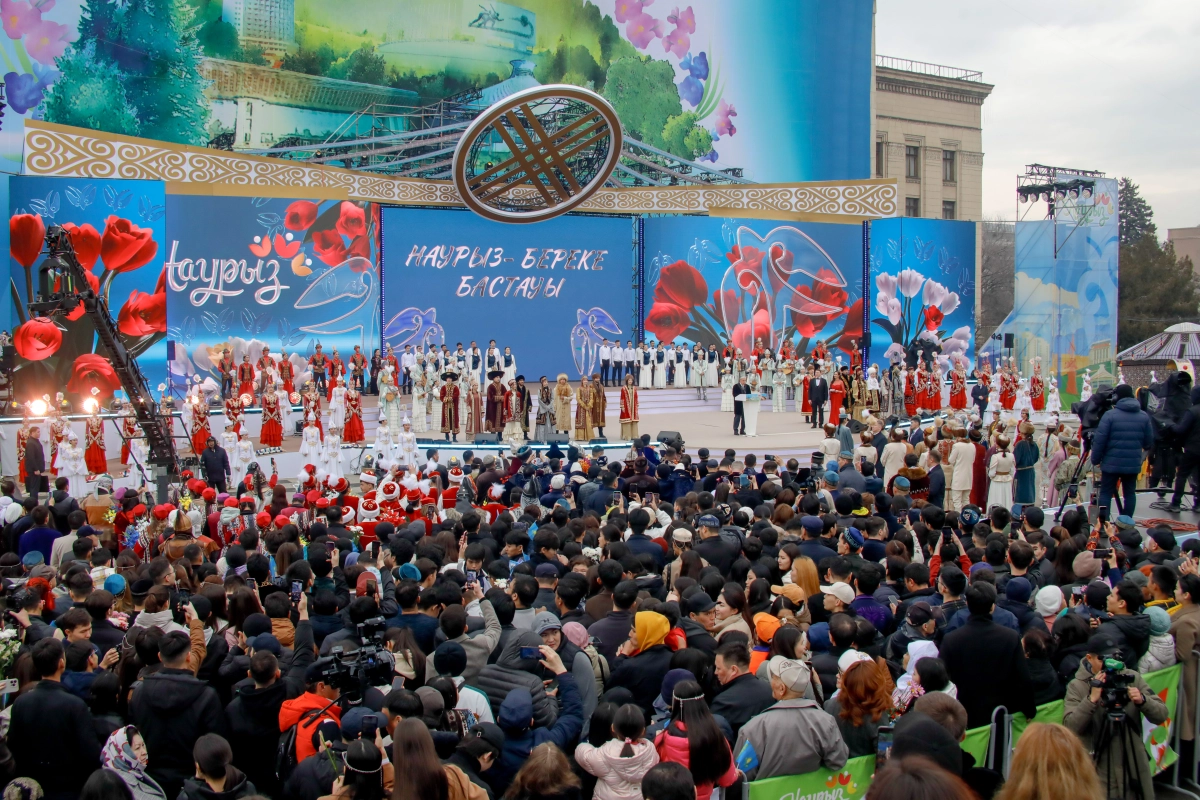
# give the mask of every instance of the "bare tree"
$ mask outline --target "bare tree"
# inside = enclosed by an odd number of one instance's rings
[[[979,270],[980,298],[976,343],[977,349],[984,349],[991,335],[1013,309],[1015,289],[1015,226],[1012,221],[996,216],[981,221],[981,262]]]

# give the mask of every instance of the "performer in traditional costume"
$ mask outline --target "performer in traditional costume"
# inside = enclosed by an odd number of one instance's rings
[[[395,382],[397,374],[392,369],[391,365],[387,364],[379,377],[380,399],[380,405],[383,418],[392,431],[398,430],[401,422],[401,401],[398,387]]]
[[[1041,373],[1041,367],[1040,358],[1036,357],[1031,360],[1033,367],[1032,375],[1029,380],[1029,393],[1032,410],[1041,412],[1046,408],[1045,385]]]
[[[103,422],[99,414],[99,407],[88,416],[85,426],[85,462],[88,472],[93,475],[99,475],[107,472],[107,458],[104,439]]]
[[[760,377],[760,391],[764,391],[773,396],[774,390],[774,375],[777,365],[773,354],[770,348],[763,348],[759,356],[757,364]]]
[[[241,421],[245,406],[240,396],[236,395],[232,395],[224,401],[224,408],[227,424],[232,425],[234,433],[240,433],[241,429]]]
[[[208,407],[203,398],[197,394],[189,394],[184,405],[184,411],[189,415],[188,424],[191,435],[191,446],[194,453],[198,455],[203,451],[211,434]],[[140,429],[135,416],[128,412],[122,418],[122,436],[123,440],[121,462],[128,467],[129,459],[129,442],[140,435]]]
[[[281,356],[277,368],[282,389],[289,395],[296,391],[295,386],[295,368],[289,359],[286,351],[281,351]]]
[[[516,376],[516,390],[519,396],[518,409],[518,415],[524,441],[529,441],[530,424],[529,420],[529,416],[532,410],[532,399],[523,375]]]
[[[339,352],[336,348],[332,350],[332,356],[329,362],[329,381],[325,392],[327,401],[332,401],[332,395],[333,381],[335,379],[344,384],[346,369],[345,365],[339,354]]]
[[[574,439],[586,442],[593,438],[594,416],[594,389],[587,375],[581,377],[580,386],[576,396],[576,403]]]
[[[506,387],[509,382],[515,380],[517,366],[516,364],[515,357],[512,353],[510,347],[505,347],[501,360],[501,368],[503,372],[503,383]]]
[[[571,432],[572,419],[571,406],[574,392],[567,379],[567,375],[560,373],[557,378],[557,382],[554,391],[555,430],[567,433]]]
[[[329,427],[341,429],[344,425],[345,419],[345,398],[346,390],[339,378],[335,376],[330,378],[329,400],[330,404]]]
[[[223,399],[230,397],[234,392],[234,383],[237,366],[229,349],[225,348],[222,352],[222,356],[219,361],[217,366],[221,381],[221,395]]]
[[[546,376],[541,376],[538,394],[538,409],[535,417],[534,440],[542,442],[547,441],[553,435],[555,428],[555,416],[553,394],[553,390]],[[632,380],[632,375],[627,375],[626,380]]]
[[[645,343],[642,343],[637,353],[639,367],[638,374],[638,383],[640,388],[647,389],[651,388],[653,371],[652,359],[653,355],[652,351],[647,347]]]
[[[601,439],[605,437],[604,428],[606,423],[607,409],[607,397],[600,381],[599,373],[594,373],[592,377],[593,401],[592,421],[594,426],[598,429],[598,435]]]
[[[345,413],[345,422],[343,428],[343,442],[353,444],[360,443],[365,440],[365,431],[362,418],[362,394],[353,386],[347,390],[344,397]]]
[[[475,434],[484,433],[484,411],[483,398],[478,380],[470,376],[463,408],[464,426],[464,433],[467,441],[472,441]]]
[[[503,369],[494,369],[487,374],[490,382],[487,386],[485,412],[485,431],[491,433],[499,433],[503,431],[504,423],[504,403],[505,389],[501,382],[504,374]]]
[[[318,392],[317,386],[311,381],[306,386],[306,390],[302,397],[303,411],[305,415],[306,419],[311,416],[323,440],[324,432],[324,428],[321,416],[322,412],[321,403],[321,396]]]
[[[640,435],[638,430],[640,421],[639,412],[638,389],[634,383],[632,375],[626,375],[624,384],[621,390],[620,411],[619,421],[621,425],[621,436],[623,440],[636,441]]]
[[[519,414],[520,397],[516,389],[516,379],[510,381],[504,395],[503,406],[503,417],[504,426],[501,438],[506,441],[515,442],[523,437],[523,432],[520,425]]]
[[[786,411],[787,390],[787,385],[791,377],[790,372],[786,372],[782,369],[772,371],[772,412],[782,412]]]
[[[423,358],[410,370],[413,388],[412,392],[413,402],[412,425],[414,432],[421,433],[428,431],[427,420],[427,412],[428,408],[427,397],[428,393],[427,380],[424,369]]]
[[[440,431],[442,416],[442,397],[441,390],[444,386],[445,382],[436,368],[437,360],[431,358],[428,362],[427,375],[427,383],[431,422],[431,429]]]
[[[448,441],[457,441],[460,424],[459,412],[460,388],[457,384],[457,374],[453,371],[447,371],[441,376],[444,382],[439,391],[441,404],[440,429]]]
[[[309,364],[312,375],[311,380],[316,391],[323,394],[327,391],[327,372],[329,363],[329,359],[323,352],[322,345],[316,344],[314,353],[309,359]]]
[[[838,425],[843,408],[847,389],[841,372],[839,371],[834,374],[833,378],[830,382],[829,389],[830,405],[829,424],[836,426]]]
[[[956,364],[950,375],[951,386],[949,406],[956,410],[964,410],[967,406],[967,373],[962,358],[956,360]]]
[[[409,470],[415,472],[417,452],[416,436],[409,419],[405,418],[402,422],[402,429],[393,436],[399,440],[400,448],[399,463]]]
[[[866,388],[866,406],[872,414],[879,414],[883,410],[882,393],[880,381],[878,375],[878,367],[873,364],[867,369]]]
[[[326,479],[332,487],[339,479],[345,477],[341,459],[341,440],[338,429],[331,426],[325,436],[321,451],[319,464],[326,474]]]
[[[250,395],[252,404],[255,393],[255,373],[253,364],[250,361],[250,356],[246,354],[237,369],[238,385],[238,392],[239,396]]]
[[[353,352],[349,359],[350,385],[360,392],[366,392],[366,374],[367,360],[365,356],[361,351],[361,345],[355,345]]]
[[[917,386],[916,371],[908,368],[907,364],[901,364],[901,380],[903,388],[903,402],[905,415],[912,418],[917,412]]]
[[[60,445],[55,460],[55,467],[59,476],[68,479],[68,492],[70,496],[79,499],[87,496],[87,467],[83,449],[79,445],[78,438],[73,430],[68,430],[63,441]]]
[[[385,363],[379,348],[376,348],[370,360],[369,372],[370,376],[370,380],[368,392],[373,395],[379,395],[378,380],[379,376],[382,372],[384,364]]]
[[[282,446],[283,429],[278,396],[274,384],[270,384],[262,396],[262,421],[259,438],[261,446],[265,448],[277,448]]]
[[[30,411],[27,403],[23,410],[23,422],[17,433],[17,445],[18,477],[20,486],[25,487],[26,475],[25,462],[26,446],[33,428],[30,418]],[[123,458],[122,463],[126,463],[128,453],[123,449]]]
[[[723,412],[732,412],[734,409],[732,389],[733,389],[734,383],[731,366],[724,366],[721,384],[722,391],[721,396],[721,405],[720,410]]]

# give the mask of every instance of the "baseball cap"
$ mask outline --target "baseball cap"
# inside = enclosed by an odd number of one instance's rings
[[[362,734],[364,718],[369,714],[376,713],[366,706],[357,706],[350,709],[341,715],[340,722],[342,738],[349,739],[357,738]]]
[[[537,566],[535,570],[535,578],[545,578],[549,577],[554,578],[559,578],[559,571],[553,564],[547,563],[542,563]]]
[[[720,528],[720,523],[716,516],[709,514],[705,514],[698,519],[698,526],[706,528]]]
[[[687,602],[688,614],[706,613],[715,607],[715,603],[707,593],[700,591],[690,597]]]
[[[980,521],[981,517],[979,510],[969,507],[963,509],[959,514],[960,520],[964,527],[972,527]]]
[[[809,666],[803,662],[795,659],[789,659],[782,656],[775,656],[767,661],[768,675],[773,678],[777,678],[786,687],[793,692],[802,693],[806,691],[810,683],[811,673]]]
[[[910,606],[907,612],[906,619],[909,624],[918,627],[927,623],[933,619],[932,609],[929,603],[922,601],[917,601]]]
[[[467,735],[468,738],[476,738],[484,740],[493,750],[497,755],[502,752],[505,742],[505,735],[500,727],[496,723],[480,722],[470,728]]]
[[[766,612],[759,612],[753,616],[753,620],[755,633],[760,643],[766,644],[771,642],[774,636],[781,626],[780,620],[776,617]]]
[[[1098,633],[1091,636],[1087,642],[1087,653],[1104,657],[1116,655],[1119,651],[1116,641],[1106,634]]]
[[[847,583],[835,583],[831,585],[823,588],[822,591],[827,594],[831,594],[843,603],[847,605],[853,602],[855,595],[854,591]]]
[[[855,650],[847,650],[837,660],[839,673],[843,673],[855,663],[872,661],[871,657],[867,654],[863,652]]]
[[[536,614],[531,627],[534,632],[540,635],[545,632],[553,630],[561,630],[562,624],[560,619],[548,611],[544,611]]]

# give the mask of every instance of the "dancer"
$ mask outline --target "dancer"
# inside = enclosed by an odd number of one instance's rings
[[[219,359],[217,367],[221,380],[221,395],[222,399],[227,399],[234,394],[234,381],[237,370],[237,365],[229,349],[225,348],[222,352],[222,357]]]
[[[659,343],[655,351],[654,358],[654,370],[653,381],[654,388],[659,389],[666,388],[666,369],[667,365],[666,358],[666,353],[661,342]]]
[[[278,367],[279,377],[283,390],[289,395],[295,392],[295,368],[289,359],[286,351],[281,351]]]
[[[402,422],[402,429],[394,437],[398,439],[400,447],[399,463],[410,471],[415,471],[416,467],[417,448],[416,435],[409,419],[405,418]]]
[[[247,470],[254,463],[256,456],[256,452],[252,441],[247,433],[239,436],[237,444],[237,453],[236,458],[231,464],[232,475],[236,475]],[[234,461],[239,466],[234,470]]]
[[[99,407],[89,415],[85,424],[85,464],[88,471],[91,475],[107,473],[107,458],[104,439],[103,422],[99,414]]]
[[[1040,357],[1036,357],[1030,360],[1033,368],[1032,374],[1029,380],[1029,393],[1032,411],[1044,411],[1046,407],[1045,385],[1041,373],[1041,361]]]
[[[361,345],[355,345],[353,352],[349,359],[349,366],[351,379],[350,384],[355,390],[361,393],[367,391],[366,376],[367,359],[361,351]]]
[[[652,376],[653,370],[651,358],[653,354],[644,342],[639,346],[638,355],[638,382],[639,388],[650,389],[652,384]]]
[[[282,446],[283,429],[278,396],[274,384],[270,384],[262,394],[262,422],[259,435],[260,445],[265,448],[277,448]]]
[[[299,454],[305,459],[311,461],[319,457],[322,438],[322,433],[311,413],[306,415]]]
[[[316,344],[314,353],[308,361],[312,375],[311,381],[316,391],[323,394],[327,391],[327,371],[329,359],[324,353],[321,344]]]
[[[633,441],[639,439],[639,415],[638,388],[634,385],[633,375],[626,375],[621,392],[620,412],[621,436],[623,440]]]
[[[72,498],[81,499],[87,495],[87,467],[83,449],[79,444],[78,438],[73,430],[69,430],[59,448],[55,461],[55,466],[58,476],[68,479],[68,492]]]
[[[258,359],[255,364],[257,372],[257,390],[256,394],[260,396],[265,393],[267,385],[272,379],[270,374],[276,371],[276,365],[274,360],[271,356],[269,346],[264,346]]]
[[[224,410],[228,426],[233,424],[235,432],[240,432],[241,428],[240,422],[245,405],[241,397],[237,395],[232,395],[224,401]]]
[[[303,411],[307,419],[310,415],[314,421],[319,433],[323,440],[324,432],[324,428],[321,416],[322,411],[321,406],[321,396],[318,392],[317,387],[311,380],[306,385],[306,390],[302,398]]]
[[[965,362],[962,358],[958,358],[950,376],[950,391],[949,406],[956,410],[965,410],[967,406],[967,392],[966,388],[967,374],[965,367]]]
[[[341,446],[340,429],[330,426],[321,449],[319,464],[325,473],[328,484],[332,486],[340,479],[344,477],[344,472],[341,459]]]
[[[342,429],[345,422],[345,400],[346,390],[340,378],[335,375],[330,378],[329,387],[329,427]]]
[[[389,363],[384,368],[379,380],[379,384],[381,395],[380,403],[381,417],[393,432],[399,428],[402,415],[401,410],[401,401],[399,391],[395,383],[396,374]]]
[[[329,363],[329,378],[325,393],[327,401],[332,402],[332,390],[336,383],[334,382],[344,383],[346,371],[346,367],[339,354],[338,350],[334,347]]]
[[[671,362],[674,370],[672,384],[673,388],[686,388],[687,384],[687,368],[683,349],[680,345],[676,345],[673,349]]]
[[[362,396],[359,390],[353,386],[346,390],[344,398],[345,410],[345,422],[343,428],[343,442],[350,444],[357,444],[365,441],[365,430],[362,418]]]
[[[253,405],[253,400],[255,393],[255,373],[253,365],[248,354],[244,354],[237,370],[238,386],[238,395],[243,397],[248,396],[252,399],[247,405]]]
[[[412,414],[412,427],[415,432],[422,433],[427,431],[427,397],[428,393],[423,358],[419,356],[416,364],[411,368],[413,405]]]
[[[520,396],[517,390],[515,379],[510,381],[504,395],[503,406],[503,417],[504,426],[501,438],[506,441],[515,442],[523,438],[523,431],[520,424]]]

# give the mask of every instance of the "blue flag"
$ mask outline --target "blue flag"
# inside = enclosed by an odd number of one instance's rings
[[[736,765],[741,771],[746,772],[755,769],[759,766],[759,757],[751,742],[747,740],[737,757],[737,761]]]

